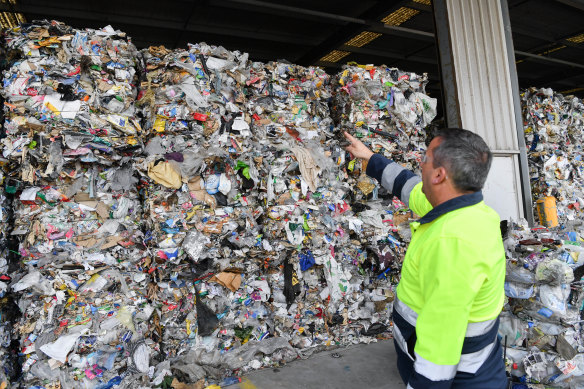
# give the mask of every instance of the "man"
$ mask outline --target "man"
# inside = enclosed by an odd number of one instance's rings
[[[422,218],[411,223],[412,239],[404,260],[393,313],[394,325],[394,341],[398,358],[398,370],[408,388],[448,388],[501,389],[507,387],[501,346],[497,335],[499,323],[498,316],[502,308],[504,297],[505,255],[500,232],[498,214],[484,203],[481,191],[491,164],[492,156],[488,147],[480,136],[464,129],[443,129],[438,131],[428,147],[421,163],[421,178],[392,161],[371,151],[361,142],[345,132],[345,137],[352,143],[345,148],[354,156],[368,161],[366,172]]]

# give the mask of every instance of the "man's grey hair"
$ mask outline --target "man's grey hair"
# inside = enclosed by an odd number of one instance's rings
[[[478,135],[470,131],[458,128],[443,128],[434,132],[434,138],[441,137],[441,143],[433,151],[433,165],[435,168],[440,167],[445,167],[448,175],[452,180],[455,188],[461,191],[478,191],[482,189],[485,182],[492,163],[492,154],[484,140]]]

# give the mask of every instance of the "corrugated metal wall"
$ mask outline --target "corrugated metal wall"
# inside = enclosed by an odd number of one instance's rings
[[[495,154],[502,153],[519,153],[508,61],[501,9],[500,0],[447,0],[453,57],[455,69],[462,123],[464,127],[482,136]]]
[[[516,220],[524,216],[519,164],[520,152],[517,131],[518,122],[515,113],[513,89],[511,77],[514,64],[509,60],[508,41],[505,34],[505,26],[502,8],[507,6],[505,0],[435,0],[434,9],[440,11],[436,15],[439,40],[445,39],[444,28],[448,30],[447,43],[443,42],[441,50],[447,49],[449,53],[441,52],[443,76],[450,77],[455,81],[449,88],[455,91],[457,108],[458,122],[465,128],[483,136],[494,155],[493,164],[483,190],[485,202],[496,210],[502,219],[512,218]]]

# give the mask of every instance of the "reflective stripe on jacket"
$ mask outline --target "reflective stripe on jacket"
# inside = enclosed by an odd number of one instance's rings
[[[415,371],[409,379],[408,388],[442,387],[448,388],[458,372],[474,373],[494,354],[493,350],[497,347],[498,316],[502,308],[504,297],[505,255],[499,227],[499,216],[482,201],[482,192],[477,192],[457,197],[432,208],[422,191],[422,179],[398,164],[376,154],[371,158],[367,167],[367,174],[377,179],[386,189],[399,198],[421,217],[417,222],[411,222],[412,238],[403,263],[401,280],[397,288],[397,298],[394,305],[394,335],[396,343],[414,363]]]

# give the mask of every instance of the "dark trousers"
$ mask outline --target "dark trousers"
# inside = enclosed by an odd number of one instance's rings
[[[473,374],[461,372],[457,373],[450,388],[453,389],[464,389],[468,388],[477,389],[507,389],[507,380],[503,358],[502,349],[499,339],[497,337],[497,345],[482,366]],[[397,365],[401,378],[407,386],[410,377],[414,371],[414,362],[401,349],[394,340],[394,344],[397,355]]]

